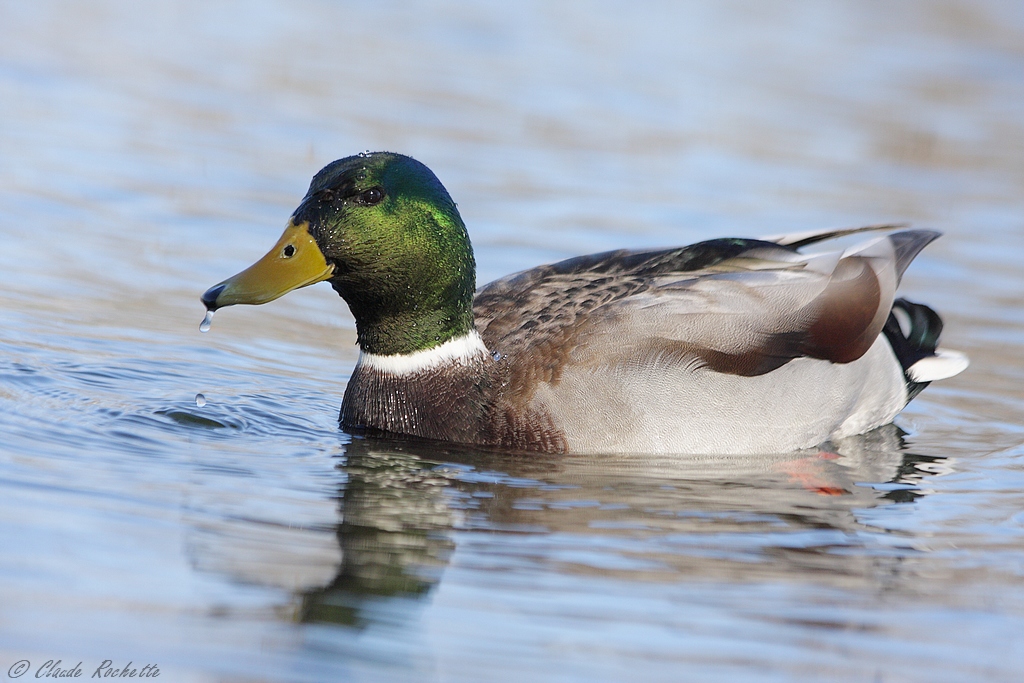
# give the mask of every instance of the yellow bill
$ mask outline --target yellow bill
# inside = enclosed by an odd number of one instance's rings
[[[307,221],[297,225],[290,222],[280,239],[268,253],[250,267],[207,290],[201,298],[209,311],[235,304],[263,304],[278,298],[293,290],[329,279],[334,271],[334,266],[327,263],[322,252],[309,231]]]

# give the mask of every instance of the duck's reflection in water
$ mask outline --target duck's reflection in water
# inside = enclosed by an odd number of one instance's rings
[[[329,585],[304,593],[299,614],[300,620],[358,625],[370,603],[381,606],[381,598],[408,597],[425,594],[437,583],[454,547],[450,532],[453,527],[453,512],[443,491],[450,481],[436,470],[437,464],[401,448],[389,448],[387,443],[357,440],[348,445],[343,466],[347,481],[340,487],[340,522],[337,526],[337,537],[343,556],[337,575]]]
[[[335,578],[327,585],[301,593],[300,620],[352,624],[396,617],[439,582],[457,541],[473,542],[466,558],[483,571],[513,571],[528,566],[548,571],[655,581],[703,580],[726,581],[798,580],[848,586],[853,584],[879,591],[899,589],[907,561],[920,553],[911,537],[889,532],[871,511],[887,505],[909,503],[926,493],[921,480],[950,469],[948,460],[906,452],[901,431],[892,425],[836,444],[830,450],[772,456],[673,457],[669,456],[558,456],[496,452],[385,438],[355,438],[345,449],[337,531],[343,559]]]

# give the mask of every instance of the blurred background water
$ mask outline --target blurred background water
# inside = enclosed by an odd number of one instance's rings
[[[0,2],[0,672],[22,660],[80,662],[86,678],[103,661],[159,664],[164,680],[216,681],[433,680],[1014,681],[1024,679],[1024,273],[1024,13],[1014,0],[759,2],[350,2],[331,0],[80,2]],[[337,430],[337,409],[356,356],[353,324],[342,301],[324,284],[263,307],[229,309],[201,336],[201,291],[259,257],[276,239],[315,171],[334,158],[380,148],[410,154],[432,167],[459,203],[476,247],[480,281],[580,253],[897,220],[944,231],[904,278],[903,293],[937,307],[946,320],[945,344],[971,354],[970,371],[926,390],[892,426],[844,445],[836,458],[551,458],[351,438]]]

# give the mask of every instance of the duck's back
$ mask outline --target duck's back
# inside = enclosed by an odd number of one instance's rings
[[[643,252],[612,252],[578,258],[520,273],[494,282],[478,292],[474,306],[477,328],[499,364],[493,421],[512,425],[508,434],[529,432],[530,421],[542,426],[551,450],[582,452],[746,452],[784,451],[816,445],[827,439],[862,432],[892,420],[909,398],[905,369],[883,333],[901,274],[914,256],[938,234],[927,231],[906,231],[873,240],[844,252],[811,256],[775,242],[739,239],[715,240],[679,249]],[[506,435],[504,445],[536,447]]]

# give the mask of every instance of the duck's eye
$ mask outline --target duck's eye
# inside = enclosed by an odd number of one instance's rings
[[[372,206],[377,204],[384,199],[384,193],[382,189],[378,187],[373,187],[359,194],[357,198],[358,203],[364,206]]]
[[[295,246],[290,244],[285,246],[282,252],[284,258],[289,258],[293,257],[296,252]]]

